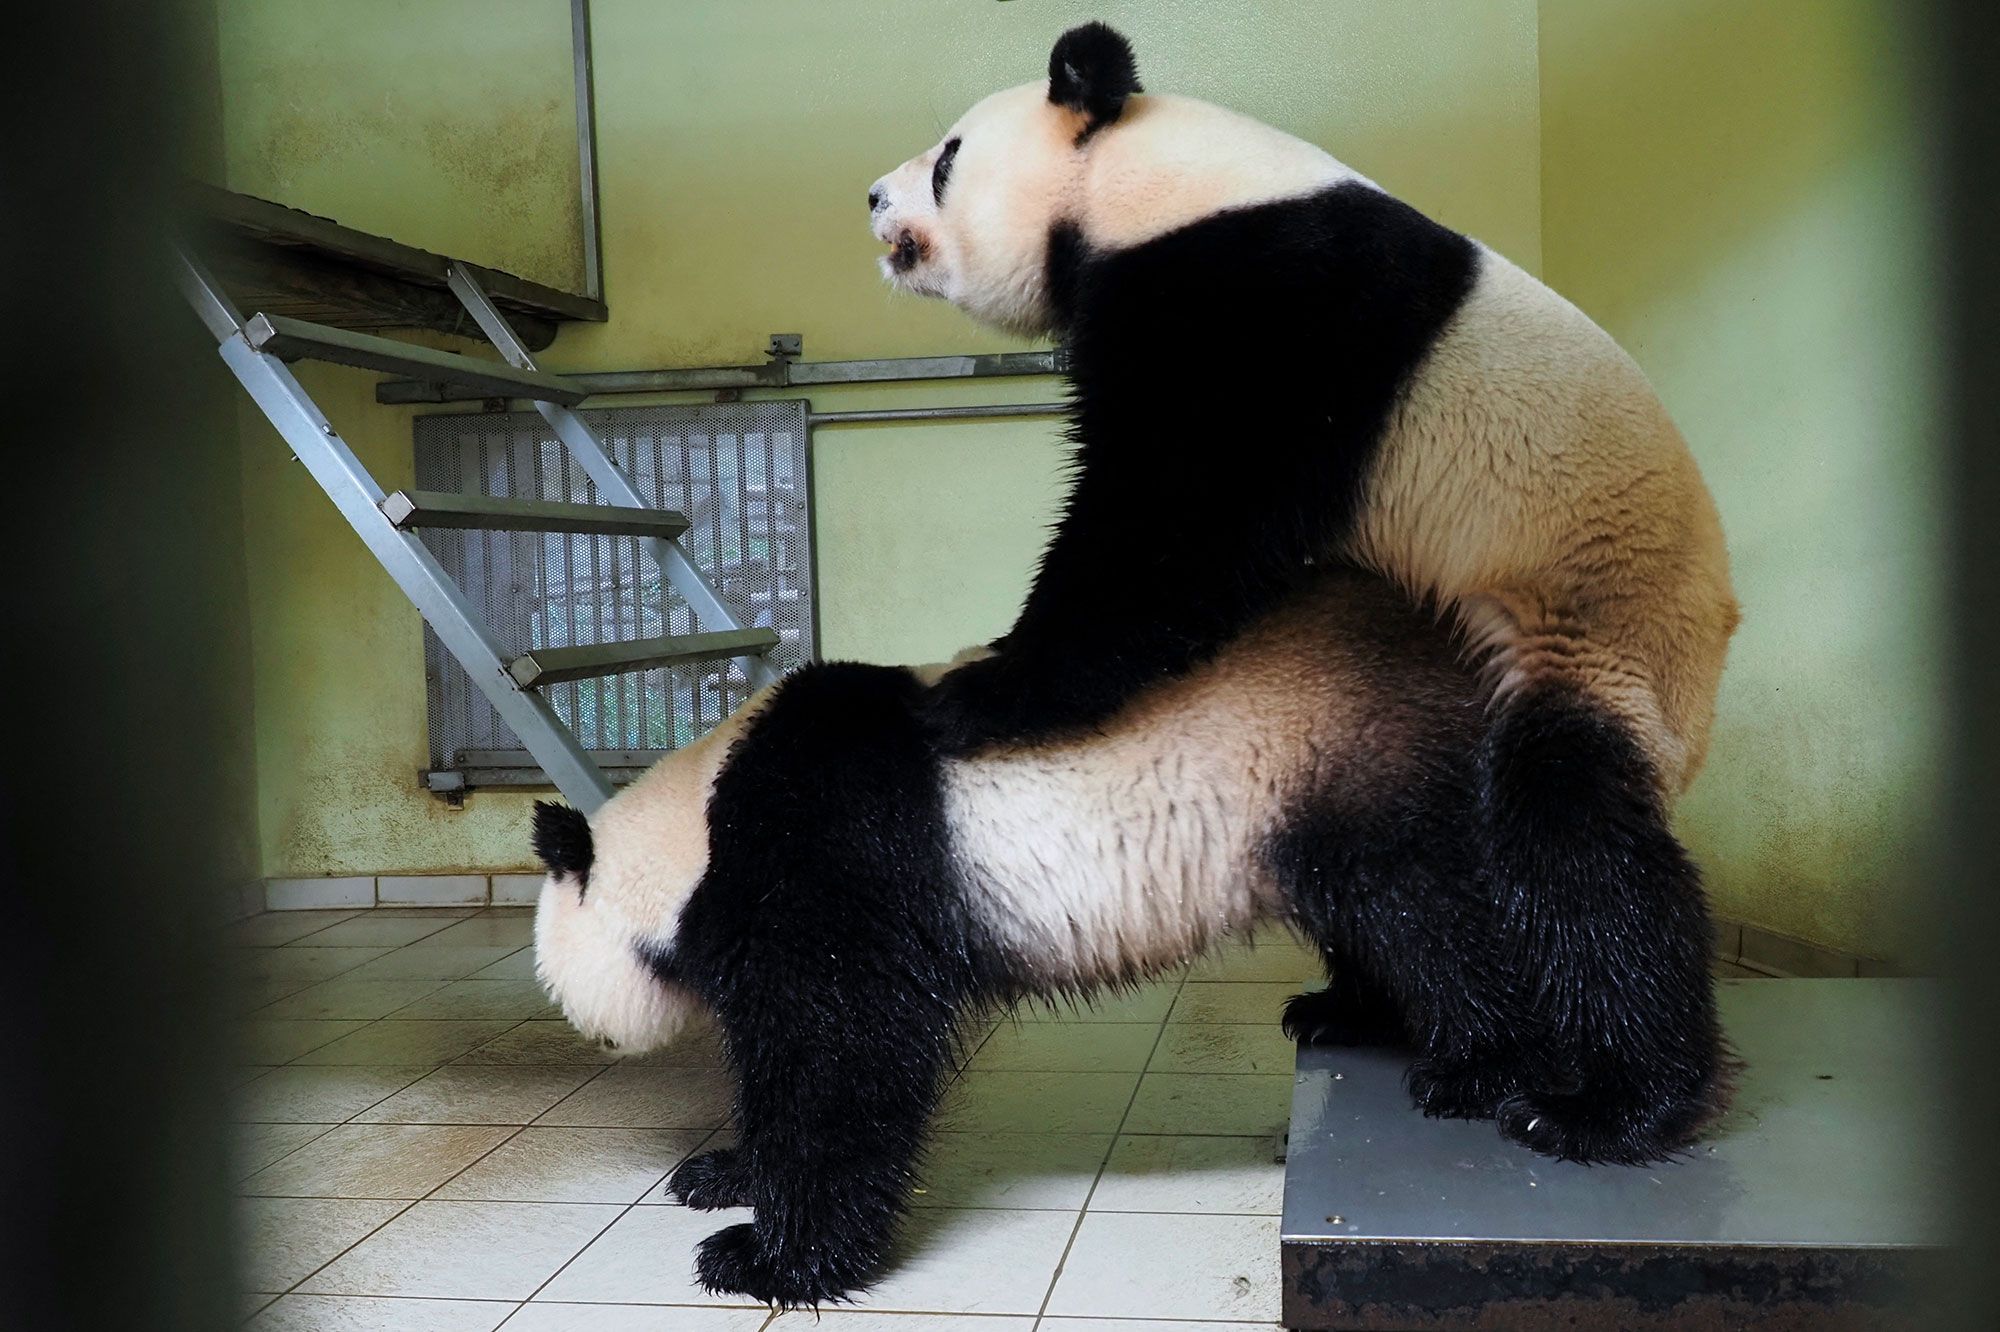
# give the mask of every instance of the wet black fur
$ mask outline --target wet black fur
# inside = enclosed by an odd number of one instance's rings
[[[548,801],[537,801],[534,807],[531,840],[536,855],[552,873],[570,875],[576,878],[580,888],[587,887],[588,873],[594,859],[594,849],[588,819],[575,808]]]
[[[955,753],[1093,728],[1149,683],[1186,673],[1282,599],[1317,560],[1333,559],[1352,524],[1390,412],[1473,285],[1478,257],[1472,243],[1379,191],[1345,183],[1306,197],[1220,214],[1124,251],[1093,253],[1070,224],[1051,230],[1047,275],[1068,347],[1074,475],[1067,503],[1020,615],[994,657],[954,672],[934,694],[933,720],[942,744]],[[1178,348],[1240,348],[1245,364],[1181,371],[1172,364]],[[1252,362],[1268,373],[1246,380]]]
[[[807,667],[787,679],[733,749],[709,803],[710,866],[682,913],[673,952],[656,961],[662,976],[690,988],[714,1008],[739,1086],[736,1113],[740,1144],[731,1154],[697,1157],[675,1173],[674,1191],[701,1206],[750,1203],[757,1219],[713,1234],[699,1248],[698,1277],[712,1290],[745,1292],[787,1307],[849,1296],[879,1272],[896,1219],[906,1204],[926,1126],[952,1065],[960,1018],[1005,989],[955,876],[946,840],[939,761],[917,721],[919,686],[906,671],[848,664]]]
[[[1443,630],[1376,579],[1328,571],[1349,593],[1331,624],[1368,724],[1341,752],[1328,753],[1263,852],[1285,895],[1289,923],[1326,955],[1333,985],[1285,1006],[1285,1027],[1304,1039],[1410,1047],[1412,1096],[1429,1114],[1499,1118],[1502,1132],[1545,1152],[1584,1160],[1651,1161],[1682,1147],[1720,1103],[1722,1067],[1706,961],[1707,919],[1694,871],[1666,829],[1642,761],[1621,731],[1572,698],[1533,695],[1497,719]],[[692,1158],[673,1173],[669,1191],[692,1207],[754,1206],[756,1219],[709,1236],[696,1259],[704,1285],[794,1307],[836,1301],[862,1289],[883,1270],[964,1020],[1023,997],[1075,998],[1035,982],[1035,960],[1008,956],[965,892],[950,854],[938,753],[922,724],[921,687],[902,670],[842,664],[809,667],[790,677],[733,747],[708,806],[711,860],[655,970],[714,1007],[738,1081],[739,1147]]]
[[[1049,101],[1084,113],[1087,122],[1078,137],[1079,144],[1119,116],[1128,97],[1142,90],[1131,45],[1122,35],[1100,22],[1093,21],[1070,29],[1059,38],[1051,52],[1049,71]]]
[[[1487,881],[1496,895],[1501,939],[1525,985],[1539,1073],[1497,1107],[1502,1132],[1541,1152],[1582,1161],[1637,1163],[1687,1142],[1723,1108],[1734,1066],[1719,1032],[1711,975],[1711,925],[1698,871],[1672,833],[1651,766],[1628,731],[1588,699],[1562,686],[1540,685],[1509,701],[1486,732],[1481,757]]]

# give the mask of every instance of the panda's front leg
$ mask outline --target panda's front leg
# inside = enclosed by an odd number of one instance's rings
[[[739,1145],[693,1158],[677,1170],[669,1188],[691,1207],[751,1205],[754,1219],[713,1233],[698,1246],[697,1278],[711,1292],[744,1294],[782,1308],[809,1307],[849,1297],[879,1276],[914,1184],[914,1166],[951,1065],[951,1021],[899,1029],[869,1019],[894,1013],[911,1014],[922,1002],[853,996],[855,1003],[832,1021],[807,1023],[804,1031],[763,1031],[764,1040],[733,1038],[741,1079],[738,1106]]]

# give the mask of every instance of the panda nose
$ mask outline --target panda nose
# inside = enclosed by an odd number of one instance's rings
[[[871,215],[880,211],[887,201],[880,186],[870,188],[868,195],[868,202]]]

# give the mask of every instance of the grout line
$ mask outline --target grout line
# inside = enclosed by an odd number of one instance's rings
[[[1075,1243],[1087,1215],[1090,1201],[1099,1185],[1143,1085],[1147,1070],[1142,1067],[1126,1106],[1108,1144],[1083,1202],[1076,1211],[1076,1218],[1035,1316],[1036,1321],[1031,1332],[1039,1332],[1056,1288],[1065,1270]],[[1188,982],[1189,971],[1184,969],[1175,990],[1174,996],[1157,1026],[1155,1041],[1146,1061],[1148,1067],[1157,1053],[1170,1018]]]
[[[598,1232],[552,1272],[522,1303],[523,1309],[605,1235],[636,1208],[643,1205],[638,1199],[629,1203]],[[670,1168],[667,1175],[682,1162],[701,1151],[724,1129],[721,1125],[712,1130],[684,1155],[676,1160],[674,1167]],[[667,1176],[663,1175],[661,1180],[650,1186],[640,1195],[643,1199],[654,1187],[662,1186]],[[518,1309],[508,1315],[508,1320],[512,1319]]]

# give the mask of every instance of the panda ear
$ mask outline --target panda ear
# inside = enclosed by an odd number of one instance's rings
[[[1129,95],[1141,91],[1133,49],[1125,37],[1103,23],[1095,21],[1065,31],[1052,49],[1049,70],[1049,100],[1056,105],[1083,112],[1087,118],[1086,134],[1118,118]]]
[[[588,872],[594,859],[594,851],[590,827],[585,815],[572,807],[548,801],[537,801],[535,805],[531,840],[536,854],[552,873],[573,875],[582,883],[587,881]]]

